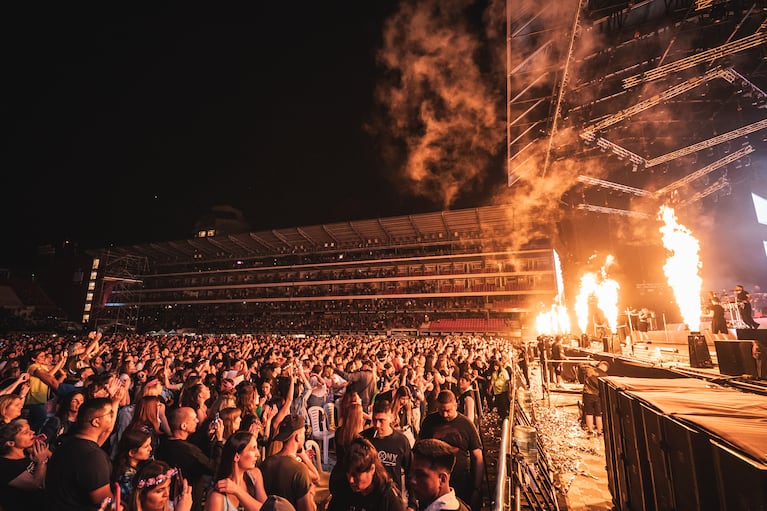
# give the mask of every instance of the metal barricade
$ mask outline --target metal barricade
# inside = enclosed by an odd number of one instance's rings
[[[493,511],[508,511],[512,509],[519,511],[523,504],[530,509],[545,511],[559,511],[559,506],[555,487],[552,480],[553,476],[549,459],[540,440],[535,443],[535,454],[526,450],[530,447],[529,439],[524,439],[535,426],[533,405],[526,411],[524,403],[520,403],[520,389],[517,384],[520,379],[519,367],[514,362],[513,367],[514,375],[511,379],[512,389],[512,398],[509,418],[504,421],[502,428],[502,435],[498,461],[498,475]],[[514,425],[528,429],[521,429],[518,442],[514,442]]]

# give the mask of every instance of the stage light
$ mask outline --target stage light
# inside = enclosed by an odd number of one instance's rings
[[[767,199],[759,195],[752,193],[751,195],[754,206],[757,219],[758,222],[763,225],[767,225]]]

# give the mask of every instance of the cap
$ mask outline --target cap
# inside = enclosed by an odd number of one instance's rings
[[[295,511],[295,507],[288,500],[283,497],[276,495],[270,495],[267,499],[262,506],[262,511]]]
[[[274,439],[285,442],[295,431],[305,428],[304,418],[299,415],[289,415],[284,417],[279,426],[278,432]]]

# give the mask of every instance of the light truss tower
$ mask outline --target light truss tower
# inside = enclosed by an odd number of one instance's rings
[[[136,329],[139,317],[139,307],[109,307],[108,303],[118,299],[125,302],[133,302],[140,301],[141,295],[135,292],[143,288],[143,276],[149,272],[149,263],[146,257],[131,255],[115,255],[107,249],[100,257],[102,262],[98,278],[98,291],[91,315],[91,322],[94,328],[102,328],[113,327],[117,329],[127,330]]]

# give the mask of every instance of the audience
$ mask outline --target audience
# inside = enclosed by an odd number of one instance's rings
[[[508,356],[509,342],[493,337],[396,338],[341,335],[323,337],[229,336],[186,337],[137,335],[102,336],[93,332],[84,338],[17,336],[1,339],[0,354],[9,393],[0,396],[0,439],[18,435],[12,448],[0,452],[1,473],[0,504],[7,510],[16,509],[14,502],[47,501],[48,509],[110,509],[106,499],[120,500],[126,511],[179,509],[210,510],[237,509],[258,510],[267,502],[293,506],[298,511],[311,511],[328,503],[328,493],[318,493],[316,486],[329,478],[330,506],[334,510],[426,508],[432,500],[461,498],[466,505],[480,506],[479,479],[483,472],[481,443],[474,424],[479,406],[472,405],[473,421],[458,412],[454,390],[461,395],[462,410],[475,396],[466,394],[475,382],[480,393],[495,394],[487,368]],[[337,427],[331,446],[336,462],[323,467],[312,448],[307,450],[308,406],[322,406],[335,403]],[[460,457],[454,468],[430,450],[428,473],[414,475],[411,446],[431,437],[446,441]],[[417,477],[443,478],[452,473],[452,480],[430,494],[409,485]],[[23,354],[29,354],[31,376],[28,384],[20,371]],[[53,451],[52,456],[42,440],[30,440],[43,430]],[[28,417],[37,420],[38,426],[27,425]]]

